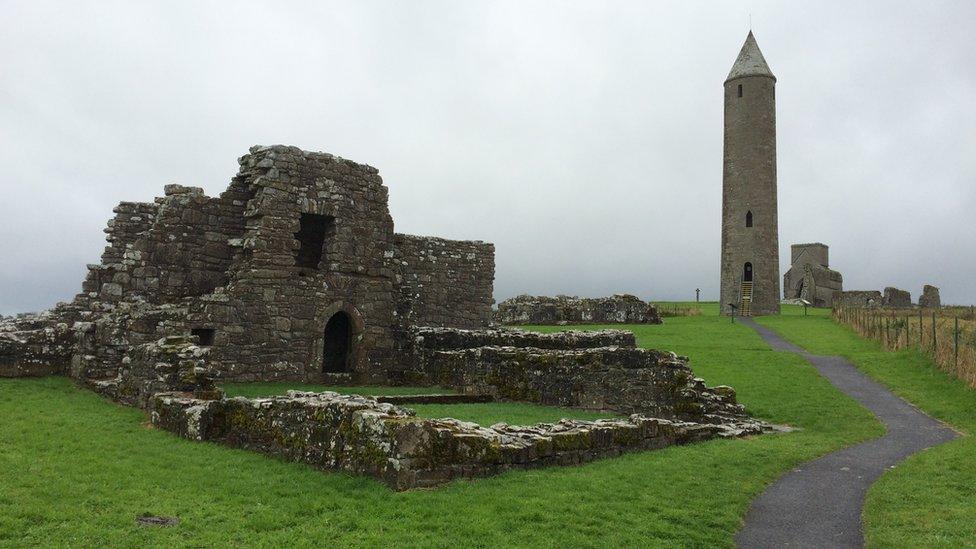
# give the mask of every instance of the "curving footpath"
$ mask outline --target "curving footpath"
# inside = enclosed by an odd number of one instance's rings
[[[741,547],[862,547],[864,542],[861,520],[862,509],[868,488],[885,470],[918,451],[952,440],[959,436],[944,424],[923,413],[859,371],[855,366],[842,357],[813,355],[785,340],[771,330],[757,324],[750,318],[744,318],[742,322],[754,328],[774,350],[792,352],[802,356],[835,386],[873,412],[888,430],[883,437],[840,450],[803,464],[781,477],[754,500],[746,516],[744,528],[736,535],[736,542]]]

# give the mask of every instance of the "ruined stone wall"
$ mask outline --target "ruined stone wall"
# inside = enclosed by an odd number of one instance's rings
[[[99,265],[90,265],[88,277],[83,285],[83,292],[102,301],[119,301],[125,299],[143,299],[153,303],[170,302],[184,297],[202,295],[227,282],[227,272],[233,257],[232,241],[239,241],[244,229],[243,210],[249,195],[245,190],[234,184],[218,198],[206,197],[200,188],[177,185],[166,185],[165,196],[152,203],[121,202],[114,210],[116,214],[105,230],[109,242]]]
[[[27,314],[9,318],[0,318],[0,377],[33,377],[51,375],[62,375],[67,373],[73,348],[73,340],[68,321],[58,309],[37,314]]]
[[[564,331],[548,334],[515,329],[490,329],[470,330],[435,327],[412,327],[399,338],[397,354],[398,360],[387,370],[390,381],[411,385],[436,385],[435,381],[430,377],[427,367],[429,358],[436,352],[470,349],[492,346],[501,346],[553,350],[562,350],[604,347],[635,347],[636,341],[633,332],[618,330],[584,331]]]
[[[151,399],[156,393],[183,392],[199,399],[213,400],[223,397],[223,392],[214,385],[206,360],[210,349],[199,345],[195,337],[179,335],[166,337],[133,347],[126,355],[115,378],[98,380],[92,379],[84,380],[90,388],[120,403],[141,408],[148,408]]]
[[[416,348],[428,351],[455,350],[491,346],[532,347],[532,348],[562,350],[616,346],[625,347],[636,347],[636,339],[633,332],[622,330],[579,331],[569,330],[552,333],[545,333],[514,329],[494,329],[470,330],[429,327],[418,327],[411,330],[411,342]]]
[[[911,296],[909,292],[892,287],[886,287],[884,290],[884,295],[882,301],[882,306],[886,308],[908,308],[912,307]]]
[[[630,294],[619,294],[606,298],[581,298],[573,296],[533,296],[523,295],[501,302],[493,317],[501,324],[517,325],[534,324],[538,325],[623,323],[628,324],[661,324],[662,321],[655,306]]]
[[[122,299],[124,295],[146,291],[146,273],[144,269],[148,262],[148,241],[146,237],[154,222],[159,205],[152,203],[122,202],[112,210],[116,215],[110,220],[104,230],[108,243],[102,255],[100,264],[88,265],[88,275],[83,284],[83,290],[89,297],[110,301]]]
[[[122,301],[118,302],[91,302],[96,307],[106,307],[105,310],[83,311],[72,325],[74,343],[69,374],[73,378],[84,381],[115,379],[118,375],[126,355],[136,347],[169,335],[183,334],[187,332],[185,321],[187,309],[177,304],[153,304],[142,301]]]
[[[152,399],[151,418],[153,425],[190,439],[214,441],[308,464],[321,469],[347,471],[374,476],[397,490],[435,486],[454,479],[487,476],[511,469],[577,464],[630,451],[653,449],[717,437],[731,437],[762,433],[770,426],[743,418],[716,424],[703,424],[634,416],[627,419],[588,421],[563,420],[557,423],[522,427],[499,424],[487,427],[451,419],[423,419],[415,417],[413,411],[365,397],[338,394],[289,392],[288,396],[253,400],[244,398],[201,400],[178,394],[158,394]]]
[[[685,358],[670,352],[636,348],[607,347],[588,349],[554,350],[508,347],[481,347],[473,349],[432,352],[425,364],[427,377],[436,385],[456,389],[466,394],[488,394],[497,398],[550,405],[613,411],[626,414],[636,413],[665,418],[678,418],[707,422],[710,416],[742,414],[731,388],[707,389],[702,381],[695,378]]]
[[[396,369],[398,338],[413,324],[481,327],[489,323],[493,278],[493,245],[480,242],[462,242],[400,235],[395,249],[393,226],[387,204],[389,194],[376,169],[328,154],[279,145],[253,148],[239,159],[240,169],[225,192],[215,199],[205,196],[200,188],[169,185],[154,203],[122,202],[106,229],[108,243],[100,264],[91,266],[82,291],[71,304],[79,313],[67,323],[76,341],[69,371],[78,379],[103,381],[116,378],[127,352],[151,340],[199,331],[208,333],[211,366],[219,379],[236,381],[287,380],[335,382],[386,382],[388,369]],[[348,340],[348,354],[326,347],[325,331],[331,319],[349,327],[349,338],[341,334],[334,341]],[[323,372],[324,355],[329,353],[330,373]]]
[[[929,285],[924,285],[922,293],[919,299],[919,306],[923,308],[932,308],[936,309],[941,308],[941,300],[939,290],[939,288]]]
[[[883,297],[880,291],[852,291],[844,291],[834,292],[832,301],[833,307],[881,307]]]
[[[411,325],[426,326],[447,326],[463,328],[475,328],[487,326],[491,320],[491,307],[493,303],[494,257],[494,245],[478,241],[457,241],[401,234],[394,236],[394,251],[392,265],[396,273],[397,291],[397,312],[400,322]]]
[[[394,300],[393,272],[385,261],[393,255],[393,224],[387,206],[387,190],[375,168],[323,153],[305,152],[292,146],[255,147],[239,160],[241,168],[237,178],[253,195],[244,214],[247,224],[231,280],[224,289],[189,303],[187,327],[215,329],[211,360],[216,377],[223,380],[248,381],[279,379],[318,381],[322,376],[323,334],[330,317],[340,313],[348,315],[353,327],[353,351],[348,378],[340,381],[380,381],[393,350]],[[317,268],[302,267],[296,260],[301,243],[296,239],[302,213],[326,216],[332,220],[322,246],[322,256]]]

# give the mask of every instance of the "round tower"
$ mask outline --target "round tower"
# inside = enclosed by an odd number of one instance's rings
[[[722,314],[735,314],[752,315],[779,314],[779,279],[775,102],[775,77],[768,67],[751,30],[724,84],[724,153],[720,300]]]

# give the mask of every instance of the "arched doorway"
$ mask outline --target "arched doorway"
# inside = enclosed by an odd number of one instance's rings
[[[743,282],[753,282],[753,267],[751,262],[746,262],[744,266],[743,277]]]
[[[352,344],[352,321],[349,315],[343,311],[337,311],[328,321],[325,325],[322,364],[322,371],[328,373],[338,373],[350,371]]]

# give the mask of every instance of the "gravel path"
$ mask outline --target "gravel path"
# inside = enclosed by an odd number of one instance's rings
[[[835,386],[873,412],[888,430],[883,437],[840,450],[801,465],[784,475],[768,488],[753,502],[745,519],[744,528],[735,536],[739,547],[862,547],[864,542],[861,515],[866,493],[870,485],[887,469],[918,451],[952,440],[959,436],[945,425],[920,411],[862,373],[843,357],[813,355],[788,342],[771,330],[757,324],[749,317],[742,321],[755,329],[774,350],[797,353],[808,361]]]

